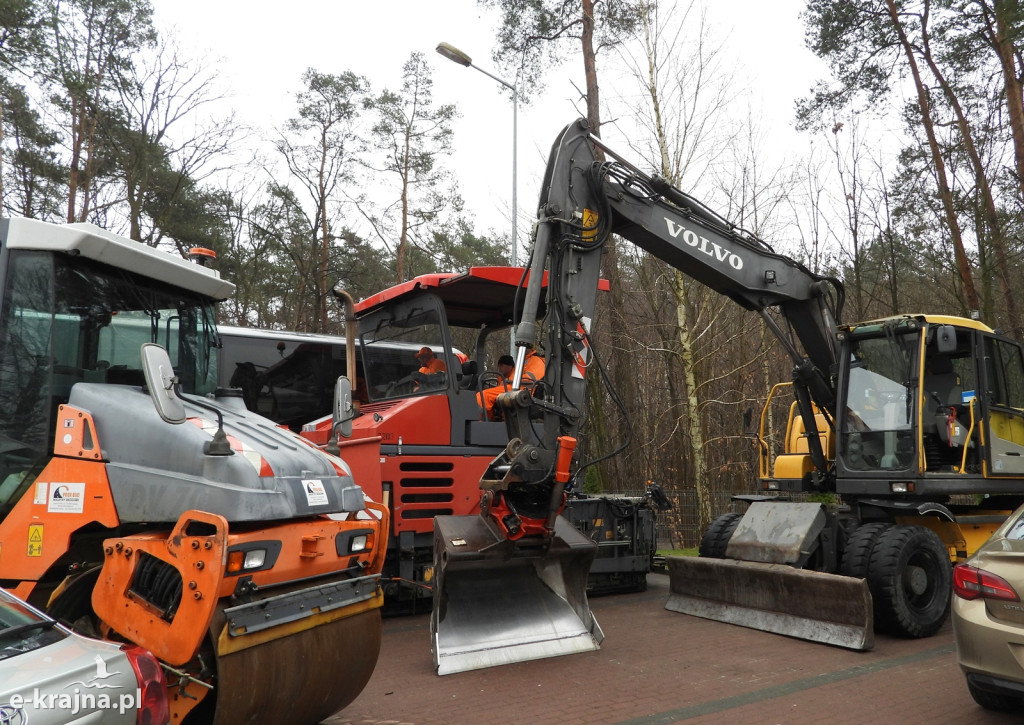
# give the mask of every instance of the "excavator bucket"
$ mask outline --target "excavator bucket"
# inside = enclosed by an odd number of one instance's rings
[[[434,528],[434,554],[435,576],[431,630],[434,664],[439,675],[599,649],[604,636],[589,607],[586,594],[587,577],[597,546],[560,516],[556,521],[554,536],[547,547],[528,547],[496,535],[480,516],[437,516]]]
[[[796,568],[786,565],[724,559],[669,556],[670,593],[666,606],[667,610],[856,650],[870,650],[874,645],[872,601],[866,580]]]

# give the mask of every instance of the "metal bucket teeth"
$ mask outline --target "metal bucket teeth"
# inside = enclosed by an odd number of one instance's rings
[[[597,546],[559,516],[553,541],[547,549],[516,546],[495,535],[478,516],[443,516],[435,518],[435,585],[431,629],[432,649],[437,673],[441,675],[535,659],[596,650],[605,636],[590,611],[586,595],[586,580]]]
[[[790,566],[724,559],[666,556],[670,577],[670,594],[665,608],[681,613],[856,650],[870,650],[874,644],[872,600],[866,581],[860,579],[795,568]]]

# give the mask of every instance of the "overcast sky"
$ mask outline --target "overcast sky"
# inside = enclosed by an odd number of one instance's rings
[[[245,122],[263,130],[267,136],[293,114],[301,75],[309,66],[327,74],[349,70],[369,78],[375,91],[400,88],[402,65],[413,51],[423,51],[434,68],[434,104],[456,103],[462,117],[454,124],[455,150],[450,161],[478,230],[508,230],[512,182],[512,104],[501,85],[475,70],[457,65],[434,53],[437,43],[446,41],[470,55],[476,65],[497,73],[490,59],[498,17],[477,7],[476,0],[385,0],[371,3],[348,0],[152,0],[158,29],[175,29],[181,43],[218,72],[230,95],[229,102]],[[804,46],[800,14],[805,0],[708,0],[709,15],[717,36],[724,39],[730,58],[734,58],[752,92],[749,105],[762,110],[761,123],[774,138],[792,144],[793,101],[823,75],[822,66]],[[518,198],[521,244],[534,209],[548,149],[560,129],[583,111],[571,81],[583,88],[582,63],[576,59],[548,78],[547,91],[528,105],[520,104],[518,130]],[[603,100],[617,91],[607,78],[600,84]],[[602,62],[608,63],[610,56],[599,57],[599,81]],[[618,149],[613,137],[606,132],[605,140]]]

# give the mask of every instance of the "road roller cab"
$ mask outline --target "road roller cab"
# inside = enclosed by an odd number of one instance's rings
[[[380,574],[387,542],[388,510],[367,500],[347,464],[244,408],[231,392],[217,389],[215,304],[234,289],[213,271],[84,224],[58,226],[30,220],[0,220],[0,584],[87,634],[137,643],[155,653],[164,665],[173,722],[315,721],[333,714],[357,696],[374,670],[380,643]]]

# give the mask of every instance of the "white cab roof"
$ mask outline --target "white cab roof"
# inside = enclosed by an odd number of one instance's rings
[[[236,288],[233,284],[220,278],[218,272],[121,236],[106,231],[92,224],[82,223],[58,225],[26,218],[0,219],[0,245],[13,249],[27,249],[78,254],[101,263],[136,273],[221,300],[228,298]]]

